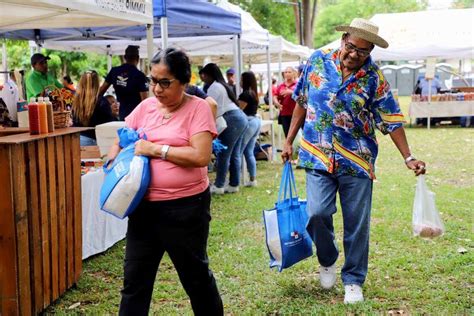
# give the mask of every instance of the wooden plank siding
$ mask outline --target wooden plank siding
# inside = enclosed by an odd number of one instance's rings
[[[2,217],[0,224],[0,315],[38,315],[48,306],[78,281],[82,268],[82,202],[81,193],[79,129],[69,129],[58,133],[49,134],[45,137],[32,137],[22,134],[16,142],[13,135],[0,138],[0,213]]]

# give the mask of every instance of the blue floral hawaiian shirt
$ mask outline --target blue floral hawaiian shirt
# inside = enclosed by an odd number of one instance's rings
[[[399,107],[390,90],[390,86],[379,69],[369,57],[361,68],[343,83],[339,57],[339,49],[333,50],[318,50],[310,57],[294,92],[293,97],[299,105],[306,108],[306,115],[303,136],[301,140],[299,154],[299,165],[308,169],[323,170],[336,175],[347,175],[375,179],[374,166],[378,151],[375,129],[376,127],[384,134],[390,133],[402,126],[404,119]]]

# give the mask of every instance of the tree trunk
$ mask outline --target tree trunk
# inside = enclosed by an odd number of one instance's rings
[[[317,4],[318,0],[302,0],[303,22],[304,45],[313,48],[313,44],[314,24],[316,19],[317,11]]]
[[[293,6],[294,11],[295,21],[296,31],[298,39],[298,44],[302,43],[301,42],[301,38],[300,21],[298,6],[296,5]]]
[[[68,67],[67,62],[62,60],[62,74],[61,78],[62,78],[67,75],[67,73]]]

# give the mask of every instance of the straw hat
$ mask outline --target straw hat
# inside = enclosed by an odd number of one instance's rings
[[[378,35],[379,28],[371,21],[359,18],[355,18],[349,25],[343,25],[335,27],[336,31],[346,32],[350,34],[358,37],[374,44],[378,46],[386,49],[389,45],[383,38]]]

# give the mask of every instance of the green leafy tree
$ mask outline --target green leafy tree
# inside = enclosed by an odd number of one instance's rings
[[[452,4],[452,8],[460,9],[467,8],[473,8],[474,6],[474,0],[454,0]]]
[[[298,43],[298,38],[296,30],[294,10],[292,6],[275,3],[270,0],[230,0],[230,2],[239,6],[250,13],[262,27],[270,31],[270,33],[280,35],[291,42]]]
[[[27,41],[11,40],[7,39],[2,42],[6,43],[7,53],[7,63],[9,69],[22,69],[27,71],[31,68],[30,61],[30,49]]]
[[[303,24],[305,44],[310,47],[320,47],[338,38],[340,34],[334,30],[335,26],[350,22],[354,17],[370,18],[377,13],[383,13],[417,11],[426,9],[428,0],[301,0],[303,10]],[[277,3],[272,0],[230,0],[230,2],[239,5],[245,10],[251,13],[254,18],[265,28],[273,34],[281,35],[286,39],[295,43],[299,43],[298,39],[299,25],[297,25],[297,20],[298,11],[296,6],[293,6]],[[473,0],[456,0],[454,4],[464,7],[472,6]],[[287,2],[295,2],[299,0],[287,0]],[[306,37],[311,36],[314,42]]]

